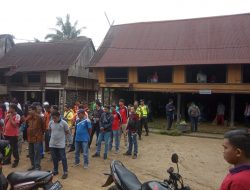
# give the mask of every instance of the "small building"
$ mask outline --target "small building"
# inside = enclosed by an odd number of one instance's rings
[[[249,96],[250,90],[250,14],[235,15],[168,21],[136,23],[111,26],[101,46],[98,50],[91,62],[91,67],[98,71],[99,86],[103,89],[104,95],[103,99],[110,102],[113,98],[123,97],[130,103],[135,99],[144,98],[151,101],[155,110],[158,110],[158,114],[165,115],[165,105],[168,101],[168,97],[173,97],[177,103],[177,115],[178,117],[187,115],[186,109],[189,102],[194,101],[200,105],[204,119],[211,120],[215,119],[217,103],[221,102],[226,105],[226,118],[233,126],[235,120],[239,121],[243,119],[244,107],[245,102],[250,100]]]
[[[17,44],[0,60],[0,72],[4,73],[1,77],[5,79],[3,81],[7,87],[7,92],[12,97],[16,97],[21,102],[42,102],[47,101],[51,104],[60,105],[67,103],[72,104],[77,100],[93,101],[95,98],[95,94],[97,90],[97,78],[92,69],[86,68],[95,52],[95,48],[91,39],[85,37],[81,37],[76,39],[54,42],[23,43]]]

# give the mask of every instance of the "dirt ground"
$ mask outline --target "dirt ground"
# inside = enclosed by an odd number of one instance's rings
[[[132,160],[131,158],[121,155],[126,151],[123,145],[119,154],[115,154],[112,151],[108,156],[108,160],[105,161],[101,158],[92,158],[90,155],[90,164],[87,170],[83,169],[83,166],[73,167],[74,159],[74,153],[68,153],[67,155],[69,168],[69,177],[65,180],[60,179],[62,172],[62,167],[60,164],[60,172],[59,177],[54,177],[54,180],[59,180],[63,185],[63,189],[68,190],[72,189],[77,190],[105,190],[100,186],[105,182],[106,178],[103,174],[105,172],[109,172],[109,165],[113,158],[122,161],[129,169],[135,173],[142,182],[149,180],[159,180],[161,181],[168,176],[166,170],[169,166],[174,166],[171,162],[171,153],[178,153],[180,158],[180,171],[184,178],[184,182],[190,186],[194,190],[215,190],[219,189],[220,184],[228,170],[229,166],[224,160],[222,155],[223,149],[221,145],[224,140],[201,138],[179,136],[181,137],[175,137],[153,134],[148,137],[143,137],[142,141],[139,141],[139,154],[137,160]],[[30,166],[30,162],[28,158],[26,158],[27,150],[27,144],[23,144],[23,149],[20,164],[15,170],[18,171],[25,171]],[[45,170],[52,170],[52,163],[49,159],[50,155],[48,153],[42,161],[42,168]],[[14,170],[10,166],[4,166],[3,171],[5,175]],[[93,144],[90,151],[91,156],[95,151],[95,147]]]

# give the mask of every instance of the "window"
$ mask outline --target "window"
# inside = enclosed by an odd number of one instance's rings
[[[23,82],[23,78],[22,74],[16,74],[12,76],[11,77],[10,79],[11,83],[16,83],[21,84]]]
[[[51,84],[57,84],[61,83],[61,73],[58,71],[48,71],[46,74],[46,83]]]
[[[225,65],[189,65],[191,66],[186,66],[186,82],[189,83],[226,83],[227,66]]]
[[[243,65],[242,68],[242,75],[243,75],[242,79],[243,83],[250,83],[250,65]]]
[[[172,67],[146,67],[144,68],[139,68],[137,69],[138,77],[138,82],[143,83],[171,83],[172,81]]]
[[[128,68],[106,68],[105,71],[106,82],[128,82]]]
[[[31,73],[27,75],[28,81],[28,83],[40,83],[41,80],[40,73]]]

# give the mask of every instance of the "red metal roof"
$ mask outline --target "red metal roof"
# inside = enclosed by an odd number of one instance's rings
[[[128,24],[111,26],[101,46],[92,60],[93,67],[135,67],[154,66],[177,65],[212,64],[231,64],[250,63],[250,14],[241,14],[239,15],[221,16],[204,18],[157,22],[151,22]]]
[[[82,37],[83,38],[78,38],[74,40],[68,40],[56,42],[27,43],[16,44],[0,61],[0,68],[11,68],[9,72],[5,75],[11,76],[17,72],[45,71],[50,70],[68,70],[69,66],[76,62],[79,55],[83,48],[87,46],[92,45],[92,41],[88,38]]]

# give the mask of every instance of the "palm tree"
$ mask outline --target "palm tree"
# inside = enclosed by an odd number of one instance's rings
[[[60,29],[52,28],[50,29],[56,32],[54,33],[56,34],[47,34],[45,38],[46,39],[50,39],[50,41],[66,40],[71,39],[77,38],[81,33],[82,29],[86,28],[87,27],[83,27],[79,29],[76,29],[78,22],[77,20],[74,24],[73,26],[70,21],[70,16],[68,13],[66,16],[66,20],[67,21],[63,22],[63,19],[60,17],[55,18],[57,19],[56,27],[57,25],[59,28]]]

